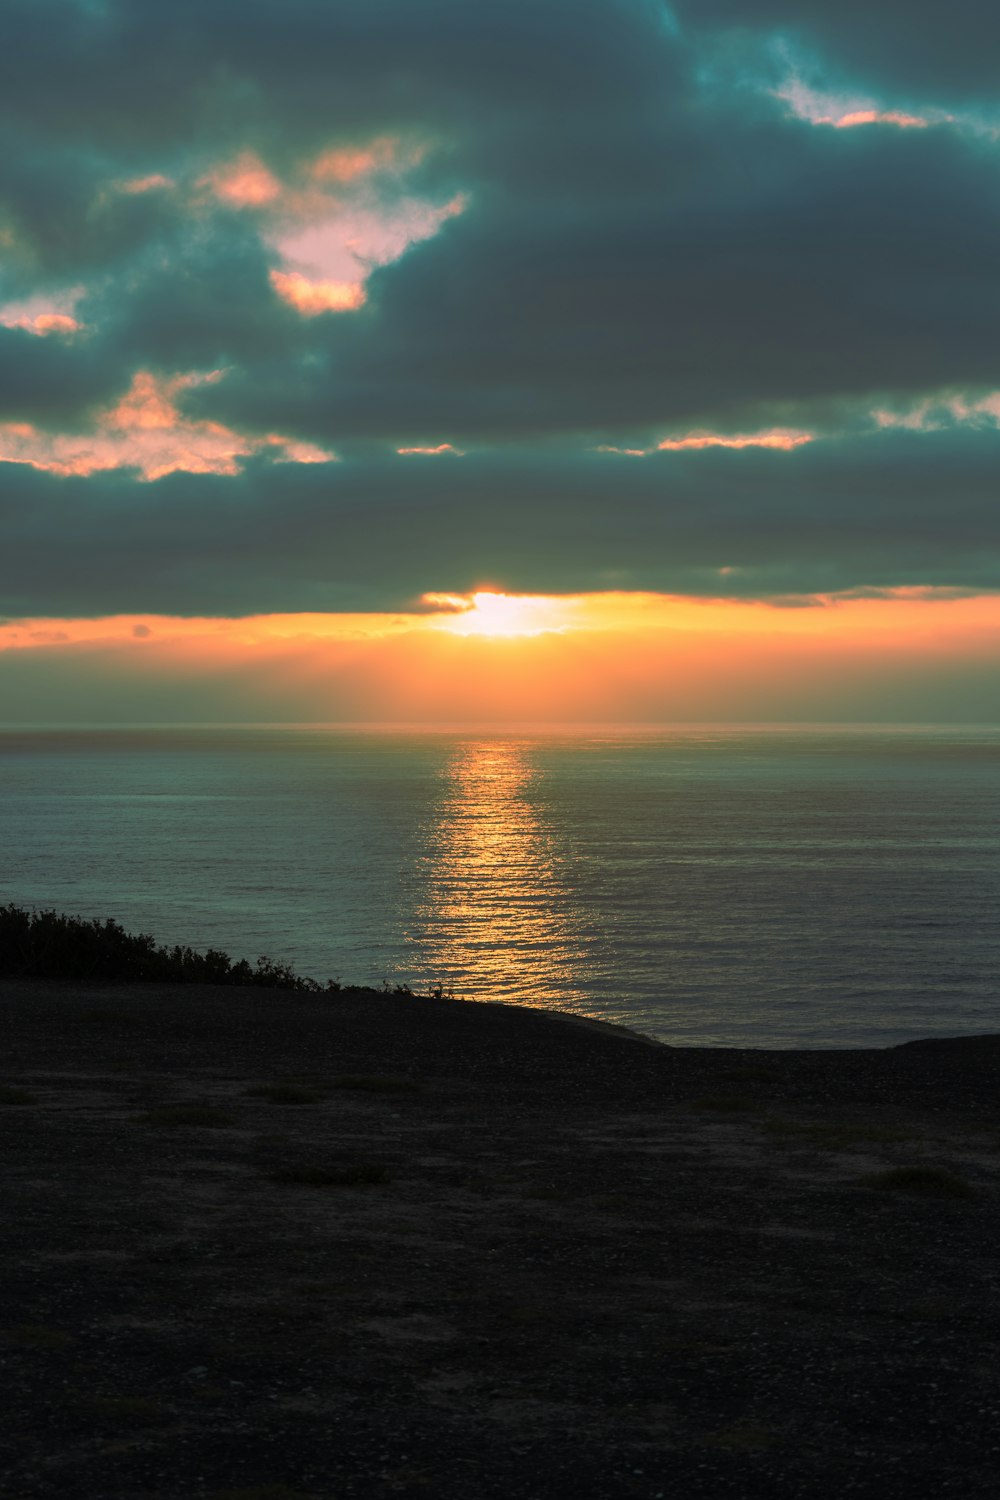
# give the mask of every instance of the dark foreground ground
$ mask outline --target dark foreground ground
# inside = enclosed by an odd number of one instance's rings
[[[523,1500],[617,1497],[881,1497],[994,1496],[1000,1482],[1000,1309],[997,1298],[1000,1038],[920,1044],[883,1052],[773,1053],[668,1049],[540,1013],[397,997],[10,983],[2,985],[4,1232],[0,1321],[7,1496],[98,1500],[336,1500],[347,1496]]]

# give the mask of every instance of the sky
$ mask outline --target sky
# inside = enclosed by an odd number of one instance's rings
[[[511,0],[489,7],[453,0],[220,0],[5,0],[0,105],[0,722],[889,720],[1000,721],[1000,537],[996,480],[1000,441],[1000,120],[995,87],[1000,11],[977,0],[673,0]]]

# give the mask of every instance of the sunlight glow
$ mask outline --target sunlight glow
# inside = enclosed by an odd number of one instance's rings
[[[498,592],[482,590],[467,596],[424,594],[422,603],[448,611],[437,627],[456,635],[504,638],[532,636],[564,630],[570,622],[566,601],[538,596],[509,596]]]
[[[983,717],[1000,652],[1000,596],[963,596],[947,590],[898,589],[881,596],[811,596],[782,604],[621,592],[555,597],[507,596],[486,588],[473,595],[425,595],[420,610],[357,614],[299,614],[203,619],[139,614],[92,619],[24,618],[0,622],[0,717],[14,722],[36,718],[41,704],[57,719],[141,721],[324,722],[447,724],[608,723],[918,718],[930,684],[957,719]],[[496,767],[503,779],[517,783],[516,766]]]

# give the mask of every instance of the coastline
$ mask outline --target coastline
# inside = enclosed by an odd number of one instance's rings
[[[804,1052],[670,1047],[588,1018],[511,1006],[348,992],[333,996],[210,987],[3,981],[5,1172],[11,1214],[0,1325],[9,1381],[9,1467],[21,1497],[213,1497],[284,1485],[283,1496],[454,1494],[517,1497],[791,1496],[992,1494],[1000,1474],[980,1414],[999,1405],[1000,1325],[995,1296],[1000,1037],[923,1041],[885,1050]]]

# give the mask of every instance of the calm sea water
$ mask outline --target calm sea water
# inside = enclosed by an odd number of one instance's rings
[[[1000,729],[681,729],[566,733],[390,732],[284,728],[0,731],[0,899],[117,919],[160,940],[290,961],[303,973],[363,983],[404,980],[421,989],[439,981],[466,996],[578,1010],[677,1043],[772,1046],[884,1045],[916,1037],[1000,1030]]]

